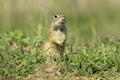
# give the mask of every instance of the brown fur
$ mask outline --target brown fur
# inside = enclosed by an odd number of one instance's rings
[[[44,44],[44,51],[45,55],[51,58],[54,58],[62,56],[64,52],[66,40],[67,39],[66,28],[65,23],[65,19],[64,15],[60,14],[58,15],[56,15],[51,18],[51,26],[48,33],[48,37],[45,43]]]

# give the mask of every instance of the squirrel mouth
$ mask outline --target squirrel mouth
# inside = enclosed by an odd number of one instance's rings
[[[65,19],[64,18],[60,20],[60,23],[63,24],[65,23]]]
[[[63,24],[66,22],[63,21],[59,23]]]

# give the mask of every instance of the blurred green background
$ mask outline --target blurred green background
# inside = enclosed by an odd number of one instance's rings
[[[46,37],[47,31],[49,29],[50,25],[50,17],[55,14],[60,13],[64,14],[65,15],[67,20],[68,38],[70,42],[77,43],[84,41],[85,41],[89,42],[94,35],[92,30],[94,27],[94,29],[99,37],[102,39],[103,39],[106,37],[120,37],[120,0],[0,0],[0,32],[1,34],[5,32],[15,30],[20,34],[24,33],[30,36],[35,36],[37,35],[41,37]]]

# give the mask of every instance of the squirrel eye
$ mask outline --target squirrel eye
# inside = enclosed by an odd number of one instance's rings
[[[57,14],[56,16],[55,14],[54,18],[58,18]]]

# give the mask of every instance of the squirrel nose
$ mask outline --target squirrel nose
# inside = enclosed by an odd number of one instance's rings
[[[61,21],[64,22],[65,20],[66,19],[62,18]]]

